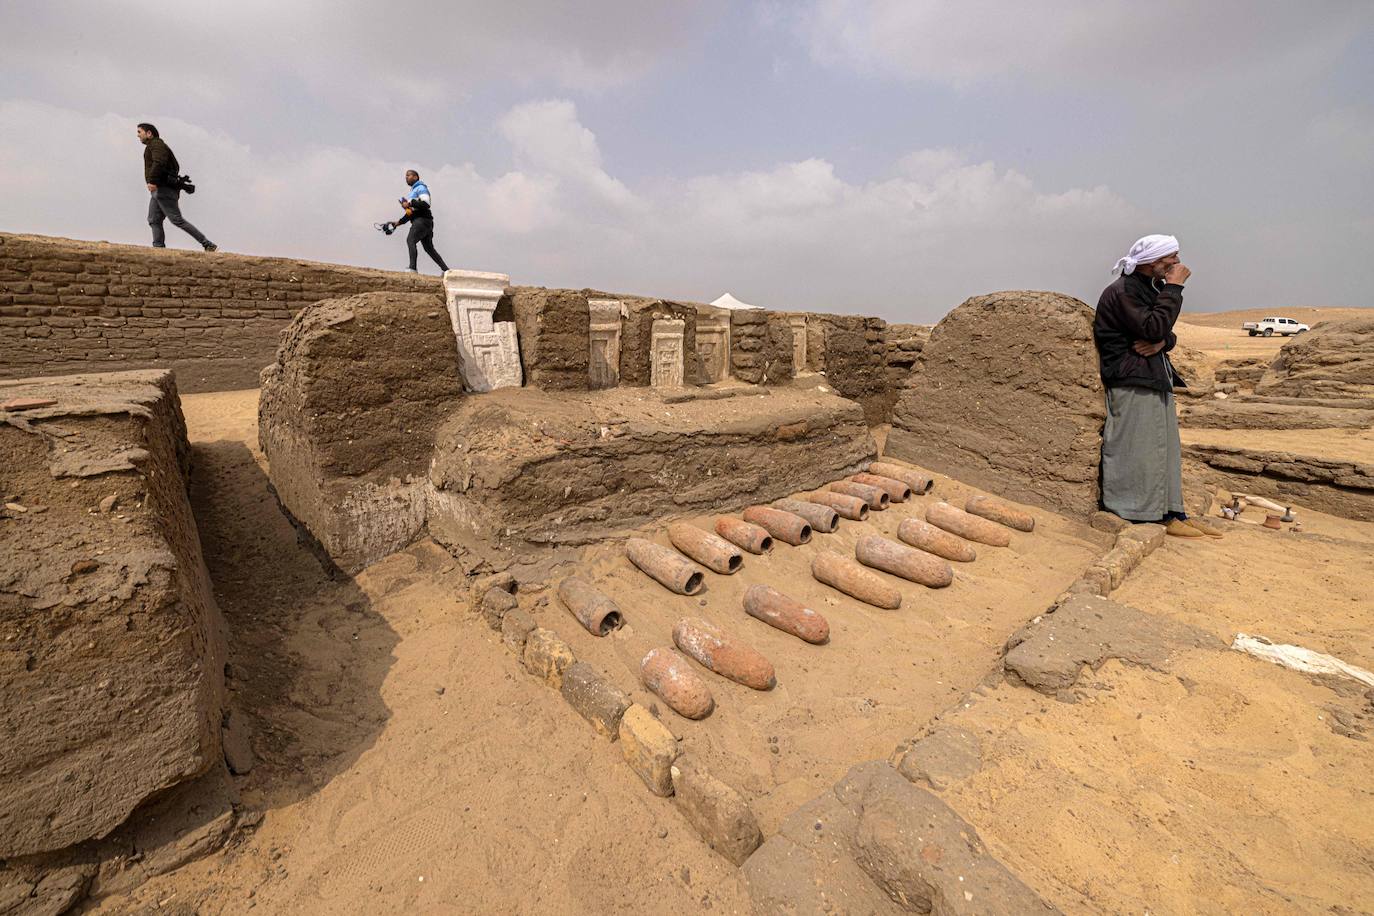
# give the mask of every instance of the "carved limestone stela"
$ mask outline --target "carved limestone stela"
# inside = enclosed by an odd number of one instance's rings
[[[460,371],[466,387],[473,392],[487,392],[504,387],[519,387],[524,383],[515,322],[494,320],[494,313],[510,278],[503,274],[463,270],[449,270],[444,275],[444,287],[447,306],[457,341]]]
[[[684,353],[685,319],[657,319],[652,322],[651,343],[651,383],[653,387],[663,387],[674,388],[682,387],[684,382]]]
[[[589,388],[600,389],[615,387],[619,384],[622,320],[625,314],[625,308],[621,300],[601,299],[589,299]]]
[[[705,377],[701,380],[705,385],[725,380],[729,376],[730,357],[730,325],[728,315],[704,315],[698,318],[695,341],[697,353],[700,359]]]
[[[792,331],[793,345],[793,375],[799,375],[807,370],[807,320],[805,316],[789,316],[789,322]]]

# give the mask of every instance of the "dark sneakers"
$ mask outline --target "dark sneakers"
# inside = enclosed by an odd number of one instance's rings
[[[218,250],[218,246],[214,243],[207,240],[203,245],[203,249],[207,252],[213,252]]]

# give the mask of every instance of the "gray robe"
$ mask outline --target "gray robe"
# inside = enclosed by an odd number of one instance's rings
[[[1181,447],[1173,392],[1132,386],[1106,388],[1107,413],[1102,446],[1102,498],[1105,508],[1123,518],[1132,521],[1160,521],[1168,512],[1184,512],[1181,478]]]

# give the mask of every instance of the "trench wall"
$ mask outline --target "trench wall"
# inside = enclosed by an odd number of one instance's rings
[[[175,369],[181,392],[258,387],[258,373],[273,361],[280,334],[300,308],[315,301],[373,291],[442,293],[440,279],[287,259],[167,249],[0,233],[0,345],[6,357],[0,363],[0,379],[158,367]]]

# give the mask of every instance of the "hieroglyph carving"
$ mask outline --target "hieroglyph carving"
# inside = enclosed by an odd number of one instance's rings
[[[705,377],[701,381],[706,384],[722,381],[728,377],[730,361],[730,326],[728,316],[703,316],[698,319],[695,338],[697,354],[700,358]]]
[[[684,380],[684,351],[685,319],[657,319],[652,322],[651,345],[651,383],[653,387],[682,387]]]
[[[494,312],[510,279],[504,274],[462,270],[448,270],[444,275],[444,286],[447,306],[456,337],[460,359],[459,366],[466,387],[472,392],[486,392],[503,387],[519,387],[524,383],[515,322],[494,322]]]
[[[805,316],[789,316],[789,322],[792,330],[793,344],[793,374],[797,375],[806,371],[808,354],[807,347],[807,320]]]
[[[624,308],[622,301],[605,299],[590,299],[589,303],[589,387],[594,390],[618,386],[620,373],[619,367],[622,323]]]

